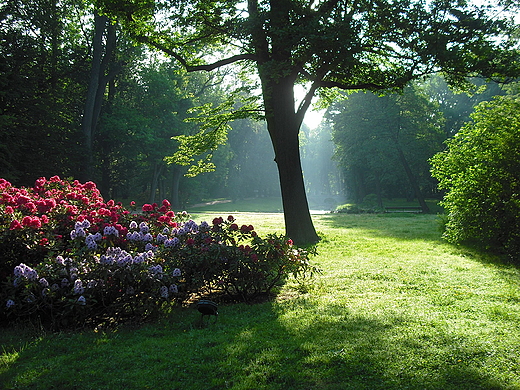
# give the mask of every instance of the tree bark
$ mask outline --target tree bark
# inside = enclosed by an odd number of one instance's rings
[[[106,87],[109,81],[115,77],[118,70],[114,69],[108,75],[106,72],[111,62],[116,43],[116,30],[114,25],[109,24],[107,16],[102,16],[95,14],[94,24],[93,51],[89,83],[87,93],[82,121],[82,131],[84,136],[85,148],[85,157],[83,169],[83,181],[92,180],[94,171],[94,140],[95,132],[101,112],[102,105]]]
[[[399,159],[405,171],[408,178],[413,191],[419,202],[421,209],[423,213],[429,213],[430,211],[420,190],[420,188],[414,176],[402,149],[397,141],[395,144],[398,153]]]
[[[299,141],[298,136],[300,125],[295,112],[293,87],[294,83],[293,77],[278,78],[274,80],[269,76],[261,74],[262,84],[267,124],[275,154],[275,159],[278,169],[284,213],[286,234],[296,245],[314,244],[320,240],[315,230],[310,213],[304,184],[299,147]]]

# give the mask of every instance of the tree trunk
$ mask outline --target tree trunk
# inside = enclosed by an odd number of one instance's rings
[[[159,186],[159,179],[162,173],[164,166],[161,162],[155,162],[154,164],[154,168],[151,185],[150,190],[149,199],[149,203],[151,204],[155,203],[156,193]]]
[[[83,180],[92,180],[94,171],[94,140],[95,132],[99,118],[107,84],[114,78],[117,72],[117,66],[107,75],[106,72],[112,59],[116,43],[116,30],[114,25],[108,23],[108,17],[95,14],[94,23],[93,55],[87,94],[82,122],[82,131],[84,135],[85,147],[85,157],[83,169]]]
[[[275,154],[275,160],[278,168],[284,214],[286,235],[298,245],[314,244],[320,240],[316,232],[310,214],[304,183],[300,156],[298,135],[300,124],[296,117],[294,102],[294,81],[292,77],[279,78],[275,80],[264,77],[262,81],[264,101],[266,110],[266,117],[268,128]]]
[[[421,209],[423,213],[429,213],[430,209],[426,203],[416,179],[412,172],[407,160],[398,142],[395,142],[396,148],[398,152],[399,159],[405,171],[408,178],[413,191],[419,202]]]
[[[180,198],[179,194],[180,186],[180,181],[182,177],[183,173],[183,167],[176,165],[172,165],[172,174],[171,193],[171,197],[170,201],[173,209],[180,210],[181,206]]]

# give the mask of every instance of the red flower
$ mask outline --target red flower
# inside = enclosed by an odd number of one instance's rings
[[[18,220],[13,220],[10,225],[10,230],[18,230],[23,228],[23,227]]]
[[[232,222],[236,219],[231,215],[230,214],[227,218],[227,220],[230,222]]]
[[[22,220],[21,222],[22,226],[30,226],[32,222],[32,218],[29,216],[25,216]]]
[[[229,228],[232,231],[237,231],[238,229],[238,225],[235,223],[234,223],[230,225]]]
[[[130,204],[131,207],[134,207],[136,203],[135,201],[131,201]]]
[[[171,207],[171,203],[166,199],[165,198],[162,202],[162,205],[167,208],[170,208]]]
[[[142,207],[142,211],[144,212],[148,212],[153,211],[153,206],[150,204],[144,204]]]
[[[218,218],[214,218],[212,222],[214,226],[215,225],[219,225],[223,223],[223,218],[221,217],[216,217]]]
[[[293,246],[293,243],[292,239],[289,239],[288,238],[287,243],[289,246]]]
[[[7,214],[11,214],[15,212],[14,211],[13,207],[9,206],[8,205],[5,209],[5,213]]]
[[[191,246],[193,246],[195,242],[193,238],[188,238],[186,241],[186,245]]]
[[[159,217],[158,216],[158,221],[161,222],[169,223],[171,219],[168,216],[164,215]]]
[[[42,238],[39,243],[40,246],[43,246],[48,245],[49,241],[47,238]]]

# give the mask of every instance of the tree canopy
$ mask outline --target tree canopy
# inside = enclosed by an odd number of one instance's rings
[[[416,0],[323,0],[306,2],[298,0],[177,0],[173,1],[163,0],[98,0],[97,7],[120,22],[138,41],[147,43],[174,57],[190,71],[203,70],[209,71],[239,61],[255,68],[260,80],[265,114],[278,168],[285,216],[286,233],[299,244],[318,241],[308,209],[298,145],[298,134],[301,123],[315,93],[321,88],[383,90],[402,87],[410,81],[436,71],[444,72],[451,84],[463,84],[467,75],[478,75],[499,79],[518,75],[518,52],[510,36],[513,26],[506,20],[496,18],[488,6],[475,6],[465,1],[449,0],[427,2]],[[293,87],[295,83],[307,83],[307,94],[299,106],[295,107]]]

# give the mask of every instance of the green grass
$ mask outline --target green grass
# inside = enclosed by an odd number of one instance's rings
[[[165,318],[156,323],[139,326],[123,326],[116,330],[103,332],[84,331],[48,334],[29,329],[2,329],[0,335],[0,389],[7,389],[274,389],[437,390],[491,390],[520,389],[520,272],[518,268],[464,248],[452,246],[441,240],[436,216],[392,214],[361,215],[327,214],[313,217],[317,229],[324,238],[319,245],[319,254],[313,261],[324,271],[303,288],[290,281],[275,300],[254,304],[221,304],[219,320],[214,324],[200,326],[200,314],[191,307],[173,309]],[[283,214],[239,214],[236,222],[256,225],[258,232],[283,231]],[[211,218],[215,214],[195,215],[196,220]]]

